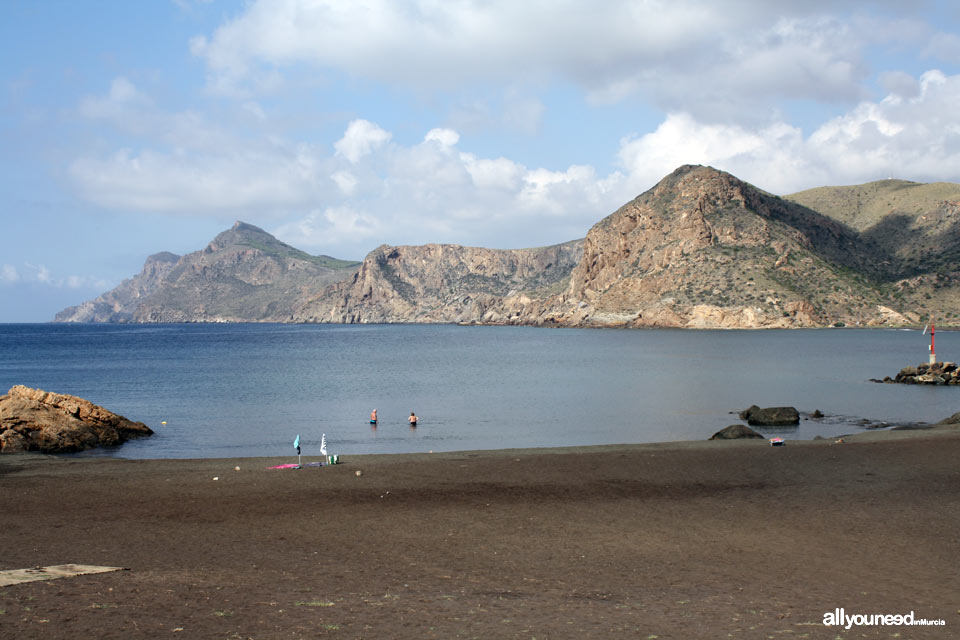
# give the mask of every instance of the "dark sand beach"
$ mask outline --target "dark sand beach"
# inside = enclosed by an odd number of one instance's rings
[[[337,466],[281,471],[266,468],[286,459],[130,460],[8,455],[0,460],[1,570],[71,563],[126,567],[125,571],[0,587],[0,637],[7,638],[662,638],[960,638],[960,434],[955,429],[871,434],[845,441],[792,442],[775,448],[762,441],[684,443],[593,448],[346,457]],[[915,614],[917,618],[944,619],[945,627],[824,627],[824,614],[840,606],[849,613]]]

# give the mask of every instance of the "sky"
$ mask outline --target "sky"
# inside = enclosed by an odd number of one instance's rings
[[[309,253],[359,260],[380,244],[451,243],[499,248],[543,246],[584,237],[591,226],[683,164],[709,164],[780,196],[816,186],[856,184],[893,177],[921,182],[960,182],[960,4],[928,1],[758,0],[522,0],[149,0],[2,0],[0,15],[0,322],[47,322],[61,309],[95,297],[139,272],[147,256],[164,250],[186,255],[241,219]]]

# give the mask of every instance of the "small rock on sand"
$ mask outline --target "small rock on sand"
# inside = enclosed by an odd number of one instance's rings
[[[727,427],[719,431],[712,436],[709,440],[732,439],[742,439],[746,438],[763,439],[764,436],[744,425],[736,424]]]

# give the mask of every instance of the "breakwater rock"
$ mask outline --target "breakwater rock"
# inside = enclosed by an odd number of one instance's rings
[[[955,363],[951,362],[924,363],[914,367],[907,367],[903,369],[892,378],[888,376],[882,379],[872,379],[873,382],[912,384],[939,385],[960,385],[960,371]]]
[[[119,445],[128,439],[150,435],[154,432],[143,423],[131,421],[89,401],[74,396],[49,392],[16,384],[5,396],[0,396],[0,453],[18,453],[30,451],[38,451],[46,453],[69,453],[101,446]]]

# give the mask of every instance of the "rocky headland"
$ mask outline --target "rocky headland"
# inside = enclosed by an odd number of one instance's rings
[[[844,326],[911,326],[924,322],[935,310],[941,323],[960,323],[960,187],[943,182],[929,185],[892,180],[851,187],[825,187],[779,198],[712,167],[682,165],[652,188],[594,225],[585,238],[550,247],[504,250],[455,245],[379,246],[358,263],[307,254],[285,244],[259,228],[239,222],[200,251],[184,256],[158,254],[148,259],[141,274],[96,299],[60,312],[57,322],[298,322],[353,323],[381,322],[466,323],[591,327],[773,328]]]
[[[166,276],[181,258],[171,252],[162,252],[149,256],[146,260],[140,274],[125,280],[117,287],[92,300],[63,310],[57,314],[54,320],[58,322],[128,322],[133,320],[134,316],[142,301],[160,286]]]
[[[47,453],[69,453],[102,446],[113,446],[121,444],[128,439],[152,435],[153,431],[143,423],[132,421],[75,396],[48,392],[16,384],[0,400],[0,454],[36,451]]]
[[[281,242],[263,230],[247,223],[237,222],[232,228],[220,234],[202,250],[183,256],[166,253],[157,254],[148,258],[141,273],[94,300],[61,311],[54,319],[58,322],[288,322],[297,307],[330,285],[353,275],[360,263],[323,256],[313,256]]]

